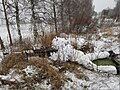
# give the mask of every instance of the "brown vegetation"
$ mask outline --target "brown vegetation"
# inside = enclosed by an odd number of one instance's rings
[[[52,33],[48,33],[43,35],[39,35],[37,39],[38,39],[38,44],[40,44],[42,46],[46,47],[51,48],[52,42],[53,39],[57,36],[59,36],[59,31],[57,34],[54,32],[50,32]]]
[[[39,82],[43,82],[40,80],[49,80],[50,78],[50,81],[49,81],[51,84],[53,89],[55,90],[59,90],[63,84],[64,84],[62,80],[63,80],[64,76],[64,75],[56,70],[52,67],[51,66],[48,62],[48,60],[46,59],[41,58],[43,59],[38,59],[34,60],[36,59],[32,60],[29,60],[29,65],[33,65],[33,66],[37,67],[37,71],[39,76],[39,79],[38,79],[34,77],[34,79],[35,79]]]
[[[106,36],[107,36],[107,37],[112,35],[113,34],[113,30],[110,28],[103,28],[102,27],[101,32],[104,33],[103,37]]]
[[[12,68],[16,68],[23,69],[25,68],[27,63],[25,62],[27,62],[25,58],[26,56],[23,54],[17,53],[15,54],[11,54],[6,57],[1,63],[1,74],[8,74],[10,69]]]
[[[13,42],[13,46],[14,47],[18,48],[15,50],[13,47],[13,52],[14,51],[19,51],[28,50],[32,48],[33,42],[29,39],[31,38],[26,38],[24,39],[23,39],[21,44],[20,45],[19,40],[15,40],[15,42]]]
[[[2,61],[1,66],[2,70],[1,68],[1,74],[8,74],[11,68],[12,69],[20,70],[22,71],[18,73],[24,74],[22,75],[24,76],[23,79],[25,81],[26,85],[27,88],[28,86],[28,89],[32,89],[32,88],[31,84],[40,83],[44,81],[45,80],[46,80],[52,85],[52,89],[57,90],[59,90],[64,84],[63,79],[64,81],[64,74],[59,72],[59,71],[56,70],[49,64],[47,59],[43,58],[30,58],[28,62],[27,60],[26,62],[25,57],[23,54],[11,54],[5,58],[6,59]],[[33,75],[31,78],[27,77],[27,75],[21,70],[25,69],[28,65],[31,65],[36,67],[36,70],[38,74]],[[10,84],[11,86],[11,82],[7,81],[4,81],[3,79],[3,85],[4,83],[6,84]],[[16,88],[18,88],[17,86]]]

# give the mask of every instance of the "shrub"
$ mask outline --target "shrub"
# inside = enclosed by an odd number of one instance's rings
[[[26,64],[25,55],[20,53],[18,54],[19,53],[14,54],[16,53],[12,54],[11,54],[6,57],[1,63],[1,73],[4,74],[8,74],[9,70],[12,68],[16,68],[21,69],[25,68],[26,65],[24,64]]]
[[[55,37],[57,34],[53,32],[51,33],[49,33],[42,36],[43,35],[38,36],[38,44],[40,44],[42,46],[47,47],[51,47],[53,38],[55,38]]]

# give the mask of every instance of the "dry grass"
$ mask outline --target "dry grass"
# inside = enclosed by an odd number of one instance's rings
[[[88,79],[87,80],[89,79],[83,74],[83,73],[85,69],[84,67],[80,65],[76,62],[69,61],[65,63],[66,62],[59,62],[57,61],[56,63],[56,61],[52,64],[55,65],[57,67],[62,67],[63,69],[59,71],[64,72],[68,71],[71,72],[75,74],[76,78],[84,80]],[[68,80],[72,81],[71,80],[70,78],[66,78],[68,82]]]
[[[42,36],[43,35],[38,36],[38,42],[36,42],[42,46],[47,47],[51,47],[52,43],[52,40],[57,36],[59,36],[59,32],[57,35],[55,32],[50,32],[52,33],[48,33]]]
[[[54,61],[53,64],[53,66],[60,67],[64,68],[63,69],[62,72],[67,71],[73,72],[74,71],[78,71],[78,68],[81,67],[77,62],[72,61],[64,62]],[[79,71],[82,72],[82,69]]]
[[[51,81],[49,81],[51,84],[53,89],[55,90],[59,90],[63,84],[64,84],[62,80],[63,80],[64,76],[64,75],[56,70],[52,67],[49,65],[51,64],[49,64],[47,59],[38,59],[40,60],[36,59],[38,60],[29,60],[29,64],[37,67],[38,75],[39,73],[39,78],[41,78],[41,80],[46,79]],[[41,82],[40,80],[34,77],[34,78],[36,81],[40,81]]]
[[[40,83],[44,81],[45,80],[50,81],[48,82],[52,85],[52,89],[55,90],[59,90],[62,88],[60,87],[64,85],[63,79],[64,81],[64,74],[58,71],[49,64],[47,59],[45,58],[33,58],[35,59],[31,58],[29,61],[25,61],[25,56],[22,54],[12,54],[10,55],[3,60],[1,64],[2,72],[1,70],[2,74],[4,74],[5,75],[9,73],[9,70],[13,68],[18,71],[22,71],[18,73],[21,73],[23,76],[23,80],[26,82],[24,83],[28,88],[29,89],[33,89],[33,86],[32,88],[31,84]],[[24,71],[21,70],[25,69],[28,65],[31,65],[36,67],[36,71],[38,72],[37,76],[36,74],[31,77],[27,77]]]
[[[113,34],[113,30],[110,28],[102,28],[101,30],[102,34],[104,32],[105,33],[104,36],[111,36]]]
[[[33,42],[29,39],[31,38],[25,38],[23,39],[21,44],[20,45],[19,40],[15,40],[14,44],[13,42],[13,46],[14,48],[13,47],[13,51],[19,51],[28,50],[32,48]],[[15,49],[14,50],[15,47],[17,48]]]
[[[23,54],[18,53],[20,54],[11,54],[4,59],[1,63],[1,73],[4,74],[8,74],[9,70],[12,68],[24,69],[26,67],[26,63],[27,61],[25,59],[25,55]]]
[[[33,42],[31,42],[29,38],[26,38],[25,40],[24,38],[21,49],[24,50],[31,49],[33,44]]]

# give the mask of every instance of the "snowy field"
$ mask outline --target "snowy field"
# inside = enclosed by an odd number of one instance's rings
[[[66,76],[72,79],[73,82],[70,82],[70,81],[67,83],[65,85],[63,89],[64,90],[120,90],[120,76],[116,76],[111,74],[112,75],[97,73],[86,70],[82,73],[87,77],[88,77],[88,80],[81,80],[77,78],[76,77],[74,73],[66,72]]]
[[[21,33],[23,38],[28,38],[33,39],[33,33],[32,29],[31,24],[22,24],[20,25]],[[0,25],[0,36],[2,39],[5,45],[8,45],[9,43],[9,38],[7,30],[6,25]],[[17,30],[15,25],[11,25],[13,26],[10,26],[11,34],[13,42],[16,40],[18,40],[18,36],[19,38]],[[42,29],[45,29],[43,30],[46,32],[51,32],[49,31],[53,28],[52,27],[44,25],[42,26],[44,27],[41,29],[38,29],[39,34],[43,34],[41,33]],[[38,28],[42,28],[40,26],[40,24]]]
[[[0,28],[0,35],[5,45],[8,45],[9,41],[9,38],[8,33],[6,27],[6,25],[1,25]],[[31,36],[32,35],[32,31],[30,29],[30,24],[23,25],[22,23],[21,28],[21,32],[23,37],[26,38]],[[15,26],[12,26],[10,27],[12,39],[14,42],[15,38],[17,41],[18,37],[19,37]]]

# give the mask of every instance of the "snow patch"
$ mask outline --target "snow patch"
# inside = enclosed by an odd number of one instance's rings
[[[32,77],[33,75],[37,74],[36,69],[35,71],[35,67],[31,66],[26,66],[28,67],[22,70],[25,71],[25,72],[28,77]]]
[[[21,80],[22,77],[23,76],[16,73],[15,74],[15,70],[11,69],[9,73],[10,74],[5,75],[7,76],[3,75],[0,75],[0,78],[3,80],[14,81],[23,82],[22,78]]]

